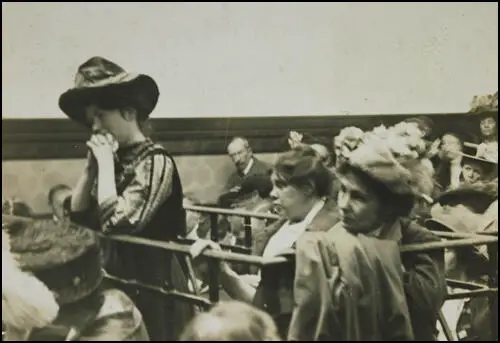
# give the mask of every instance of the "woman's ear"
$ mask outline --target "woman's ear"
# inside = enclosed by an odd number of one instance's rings
[[[313,182],[309,181],[308,182],[300,186],[300,190],[307,196],[309,197],[313,196],[316,192],[316,188]]]
[[[121,112],[124,119],[128,121],[132,121],[136,120],[136,116],[137,112],[134,107],[125,107]]]

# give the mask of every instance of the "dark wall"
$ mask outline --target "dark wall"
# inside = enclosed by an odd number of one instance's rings
[[[382,124],[392,125],[408,117],[418,116],[422,114],[411,115],[353,115],[245,118],[192,118],[152,119],[153,138],[164,143],[173,155],[192,155],[225,154],[228,141],[234,136],[244,136],[249,139],[255,152],[277,152],[287,149],[287,138],[289,131],[294,130],[330,140],[344,127],[355,126],[366,129]],[[67,119],[2,119],[2,160],[64,159],[83,158],[86,152],[85,143],[89,133],[82,127]],[[436,135],[457,126],[476,132],[479,125],[474,118],[467,114],[424,114],[434,121]]]

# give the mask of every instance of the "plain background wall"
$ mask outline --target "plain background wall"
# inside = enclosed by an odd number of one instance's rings
[[[66,3],[2,3],[2,118],[64,117],[57,105],[58,95],[71,85],[77,66],[94,55],[104,56],[115,61],[127,69],[151,74],[156,78],[162,93],[155,117],[174,117],[301,115],[353,113],[373,114],[386,113],[466,112],[473,94],[493,93],[498,87],[498,3],[456,3]]]

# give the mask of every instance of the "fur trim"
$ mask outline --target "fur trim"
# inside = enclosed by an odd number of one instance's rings
[[[101,254],[96,234],[89,230],[64,222],[55,222],[51,220],[38,220],[30,222],[24,222],[14,226],[15,230],[9,231],[11,251],[18,256],[19,265],[22,270],[30,272],[46,285],[55,295],[57,301],[60,305],[78,301],[92,293],[100,284],[103,279]]]
[[[59,311],[59,307],[52,292],[47,287],[45,284],[29,273],[23,272],[19,267],[12,254],[6,249],[2,249],[2,320],[4,324],[22,330],[29,330],[47,325],[55,319]]]

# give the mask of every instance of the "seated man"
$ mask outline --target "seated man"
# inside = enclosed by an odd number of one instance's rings
[[[442,192],[459,187],[462,176],[462,166],[463,154],[467,152],[464,146],[464,142],[473,141],[475,139],[465,132],[467,130],[458,128],[450,130],[443,135],[440,141],[439,153],[431,158],[435,172],[434,176],[436,185],[433,196],[435,198]]]
[[[227,149],[230,156],[236,168],[236,169],[230,176],[227,182],[223,196],[226,193],[237,193],[241,190],[242,183],[245,179],[251,176],[262,175],[270,175],[271,166],[253,156],[253,152],[247,140],[241,137],[237,137],[232,140]],[[244,201],[253,195],[245,192],[245,193],[238,194],[241,195],[232,200],[231,207],[242,207],[238,205],[238,203]]]

